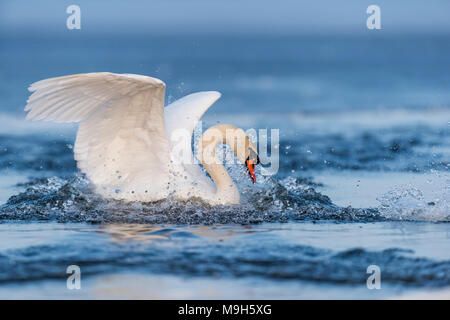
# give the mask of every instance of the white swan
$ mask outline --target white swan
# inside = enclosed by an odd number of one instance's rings
[[[236,204],[240,202],[239,192],[223,165],[217,162],[214,150],[218,144],[225,143],[232,147],[237,158],[246,165],[250,177],[255,182],[254,169],[259,162],[256,149],[242,129],[229,125],[219,125],[209,128],[202,136],[198,156],[214,183],[207,177],[193,160],[191,145],[191,138],[196,124],[205,112],[222,95],[216,91],[194,93],[184,97],[164,108],[165,83],[158,79],[141,75],[127,74],[118,74],[102,72],[72,75],[42,80],[32,84],[29,89],[33,94],[29,97],[25,111],[29,111],[26,119],[60,122],[80,122],[74,149],[74,157],[80,170],[88,177],[95,187],[96,192],[105,197],[128,201],[150,202],[164,199],[171,195],[178,199],[199,198],[213,205],[222,204]]]

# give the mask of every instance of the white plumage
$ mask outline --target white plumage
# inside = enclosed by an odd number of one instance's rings
[[[34,92],[26,102],[27,119],[60,122],[80,122],[74,150],[74,156],[79,169],[92,181],[97,192],[106,197],[131,201],[154,201],[166,198],[170,193],[183,199],[194,195],[213,203],[225,203],[229,200],[214,201],[215,188],[210,179],[203,175],[199,166],[187,163],[175,164],[177,155],[172,152],[175,146],[172,138],[176,132],[186,132],[188,139],[183,152],[193,159],[190,142],[194,127],[206,110],[220,97],[220,93],[215,91],[194,93],[179,100],[164,108],[165,83],[158,79],[140,75],[103,73],[78,74],[42,80],[31,85],[29,90]]]

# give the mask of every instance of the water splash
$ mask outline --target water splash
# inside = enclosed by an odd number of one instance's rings
[[[10,198],[5,204],[0,207],[0,220],[52,220],[62,222],[76,222],[109,223],[113,222],[134,223],[212,224],[223,223],[250,224],[264,222],[284,222],[292,220],[325,220],[348,221],[374,221],[385,220],[373,209],[342,208],[333,204],[328,197],[316,191],[307,180],[298,179],[290,177],[279,181],[267,177],[265,182],[258,187],[250,186],[244,183],[241,187],[242,200],[240,205],[226,206],[211,206],[198,199],[181,201],[169,198],[161,201],[150,203],[129,203],[115,200],[105,199],[93,192],[87,179],[81,174],[70,180],[56,178],[38,179],[28,184],[25,191]]]
[[[450,222],[450,180],[447,178],[444,188],[430,200],[425,198],[421,190],[411,185],[397,187],[378,198],[381,204],[378,209],[380,214],[390,220],[424,221],[437,222]]]

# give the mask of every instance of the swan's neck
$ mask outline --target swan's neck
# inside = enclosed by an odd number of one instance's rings
[[[205,168],[211,177],[214,182],[216,187],[216,191],[212,202],[219,204],[239,204],[240,200],[239,190],[233,181],[225,168],[222,164],[204,164]]]
[[[230,125],[221,124],[210,128],[203,134],[199,148],[199,157],[203,165],[216,185],[216,191],[213,202],[220,204],[238,204],[240,201],[239,191],[226,169],[216,156],[215,151],[217,145],[225,143],[232,148],[239,160],[244,161],[242,158],[245,156],[240,154],[239,150],[245,150],[245,146],[240,146],[241,142],[248,145],[248,139],[243,130]]]

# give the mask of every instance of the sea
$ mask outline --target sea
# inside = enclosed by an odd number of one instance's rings
[[[97,34],[68,33],[64,34],[0,35],[0,299],[369,299],[450,298],[450,35],[393,35],[366,33],[355,35],[191,35]],[[166,82],[166,105],[192,92],[215,90],[223,95],[202,118],[202,130],[219,123],[229,123],[244,129],[267,130],[278,167],[276,174],[268,175],[264,165],[257,167],[257,183],[251,183],[242,165],[226,165],[241,192],[241,205],[212,207],[195,199],[180,201],[171,198],[154,203],[128,203],[102,198],[93,192],[88,179],[80,173],[72,156],[77,125],[25,121],[24,107],[29,94],[28,85],[41,79],[78,73],[103,72],[144,74]]]

